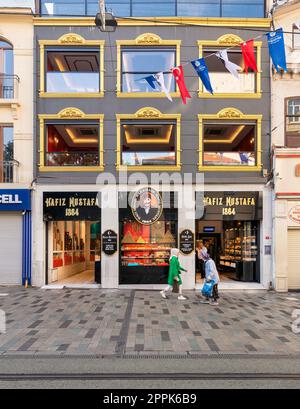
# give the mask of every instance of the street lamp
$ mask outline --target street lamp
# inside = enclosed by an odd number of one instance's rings
[[[115,32],[117,27],[117,21],[115,17],[112,12],[106,12],[104,13],[105,19],[105,23],[104,20],[102,13],[101,14],[100,12],[96,14],[95,21],[96,26],[103,32]]]

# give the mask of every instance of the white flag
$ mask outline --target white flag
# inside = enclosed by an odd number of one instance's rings
[[[161,72],[153,75],[159,87],[165,94],[169,100],[170,101],[172,102],[173,101],[168,89],[166,88],[164,80],[164,76],[163,72]]]
[[[227,52],[226,50],[222,50],[216,53],[217,57],[221,59],[224,64],[226,68],[234,77],[238,79],[239,78],[239,74],[238,72],[239,70],[242,71],[242,68],[236,64],[232,62],[229,61]]]
[[[296,29],[300,30],[300,21],[296,23],[293,24],[298,28]]]

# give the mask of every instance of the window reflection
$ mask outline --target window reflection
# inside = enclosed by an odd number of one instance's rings
[[[165,87],[171,92],[175,92],[175,83],[171,72],[166,72],[170,70],[170,68],[176,65],[176,51],[173,49],[140,49],[134,48],[136,49],[124,49],[122,52],[122,92],[159,92],[159,90],[154,90],[143,78],[158,72],[164,72]]]

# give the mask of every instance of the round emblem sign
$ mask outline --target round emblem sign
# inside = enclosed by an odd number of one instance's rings
[[[292,208],[289,213],[289,216],[290,220],[291,220],[296,223],[300,224],[300,206],[295,206],[297,207]]]
[[[134,193],[131,201],[131,205],[132,213],[134,217],[139,223],[149,225],[155,223],[160,217],[162,213],[163,208],[162,199],[159,193],[151,187],[147,187],[140,189]]]

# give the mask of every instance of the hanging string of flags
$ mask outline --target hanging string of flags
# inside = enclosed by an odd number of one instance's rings
[[[164,76],[165,73],[172,73],[175,79],[177,85],[180,92],[183,104],[187,104],[187,99],[191,97],[185,83],[183,66],[191,64],[208,92],[212,94],[214,93],[210,78],[209,71],[205,59],[215,56],[222,62],[230,74],[237,79],[239,78],[239,72],[243,71],[242,67],[230,61],[228,55],[229,50],[238,46],[235,45],[216,52],[199,59],[191,61],[176,67],[171,68],[169,71],[156,73],[138,80],[137,81],[145,80],[152,88],[164,93],[171,103],[173,101],[169,91],[165,85]],[[241,50],[244,63],[244,70],[247,75],[250,69],[257,74],[258,70],[255,53],[254,41],[267,35],[268,46],[271,59],[274,66],[277,72],[283,71],[287,72],[285,46],[283,28],[277,30],[260,35],[254,38],[239,44]],[[300,29],[300,21],[299,24],[294,25]]]

